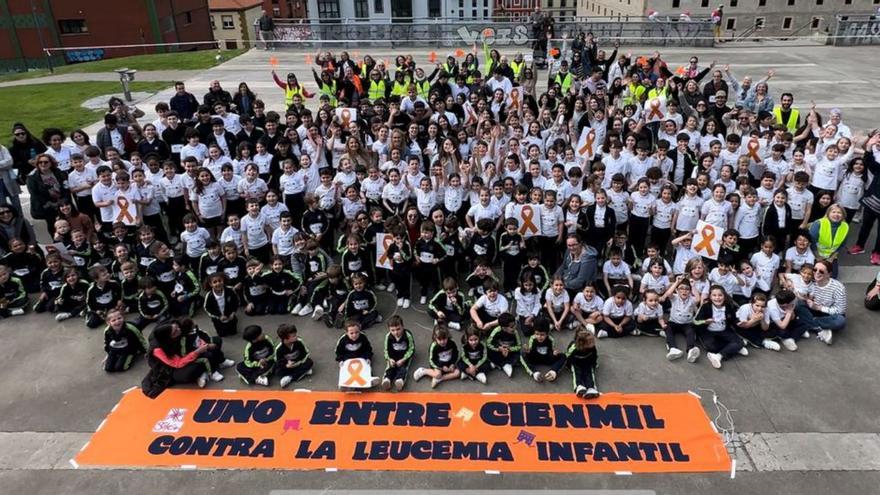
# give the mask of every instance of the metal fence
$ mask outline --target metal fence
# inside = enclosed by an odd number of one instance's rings
[[[880,16],[871,15],[837,16],[837,25],[833,39],[833,44],[837,46],[872,45],[876,45],[880,44]]]
[[[354,45],[372,47],[467,47],[485,40],[494,47],[527,47],[533,44],[535,36],[531,24],[524,22],[460,21],[432,21],[415,19],[408,22],[387,22],[341,19],[337,22],[277,19],[275,23],[274,39],[277,47],[349,47]],[[582,32],[591,32],[598,38],[606,42],[616,40],[622,45],[681,46],[711,47],[713,43],[712,23],[703,20],[681,21],[673,19],[658,19],[617,17],[613,18],[586,18],[556,22],[554,29],[554,40],[572,39]],[[259,39],[259,33],[255,33],[255,39]]]

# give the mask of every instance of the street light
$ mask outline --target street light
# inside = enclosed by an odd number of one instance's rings
[[[131,103],[132,99],[129,82],[134,81],[135,77],[136,69],[121,68],[115,70],[119,75],[121,84],[122,84],[125,100]]]

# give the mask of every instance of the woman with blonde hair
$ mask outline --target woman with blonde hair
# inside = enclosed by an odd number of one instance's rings
[[[817,258],[830,262],[832,266],[831,274],[833,278],[838,279],[838,259],[844,245],[849,229],[849,225],[846,221],[845,209],[836,203],[829,206],[824,217],[811,224],[809,231],[816,251]]]

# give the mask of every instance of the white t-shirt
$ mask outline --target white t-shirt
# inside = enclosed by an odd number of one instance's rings
[[[607,275],[609,279],[625,279],[631,275],[630,267],[625,261],[621,261],[618,265],[614,265],[610,259],[605,261],[602,269],[603,273]]]
[[[698,194],[693,197],[685,195],[678,201],[678,210],[679,214],[676,220],[675,228],[679,231],[685,231],[689,232],[694,230],[699,220],[701,209],[704,201]]]
[[[293,254],[294,250],[294,236],[300,231],[294,227],[290,227],[286,232],[280,227],[273,231],[271,242],[276,248],[278,256],[289,256]]]
[[[101,221],[107,223],[112,223],[115,219],[114,211],[115,209],[115,202],[117,189],[115,185],[106,186],[99,182],[94,185],[91,191],[92,198],[94,203],[105,201],[111,201],[111,204],[100,208]]]
[[[658,198],[654,203],[654,215],[652,224],[655,228],[662,229],[670,229],[673,215],[678,210],[678,206],[673,202],[667,203]]]
[[[95,185],[97,182],[97,177],[94,170],[87,167],[85,167],[82,172],[77,171],[73,169],[70,170],[68,176],[68,187],[72,189],[86,185]],[[85,189],[75,193],[76,197],[89,197],[91,194],[91,189]]]
[[[269,239],[265,231],[265,227],[269,224],[261,214],[254,217],[249,214],[241,217],[241,228],[247,236],[247,249],[256,249],[260,248],[268,243]]]
[[[804,253],[800,253],[794,245],[785,251],[784,255],[784,259],[791,262],[792,269],[798,272],[804,263],[815,264],[815,256],[812,250],[808,247]]]
[[[198,207],[201,217],[209,219],[217,218],[223,216],[223,205],[221,200],[225,197],[225,192],[223,187],[217,182],[212,182],[203,188],[202,193],[197,193],[195,187],[190,193],[190,201],[197,202]]]
[[[602,314],[611,318],[621,318],[625,316],[633,316],[633,308],[632,303],[628,300],[625,301],[623,305],[617,305],[613,297],[606,300],[603,305]]]
[[[490,300],[487,295],[484,294],[478,298],[474,305],[477,309],[482,308],[492,317],[496,318],[501,314],[508,311],[509,305],[507,299],[499,293],[494,301]]]
[[[206,252],[207,243],[212,237],[204,227],[197,227],[195,231],[184,230],[180,235],[181,240],[186,244],[186,255],[192,258],[197,258]]]
[[[601,311],[604,307],[604,302],[600,296],[594,295],[588,302],[582,292],[575,295],[574,304],[582,313],[591,313],[597,311]]]
[[[568,291],[563,290],[561,294],[558,295],[554,293],[552,288],[548,288],[544,294],[544,301],[550,303],[552,308],[553,308],[554,312],[562,312],[564,308],[564,305],[570,303],[570,297],[567,292]]]

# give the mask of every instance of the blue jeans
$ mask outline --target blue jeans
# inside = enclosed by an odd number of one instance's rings
[[[798,302],[795,309],[796,318],[804,324],[806,328],[813,329],[819,328],[828,329],[834,331],[838,331],[843,330],[846,324],[846,320],[845,315],[840,314],[828,315],[810,310],[808,306],[802,302]]]

